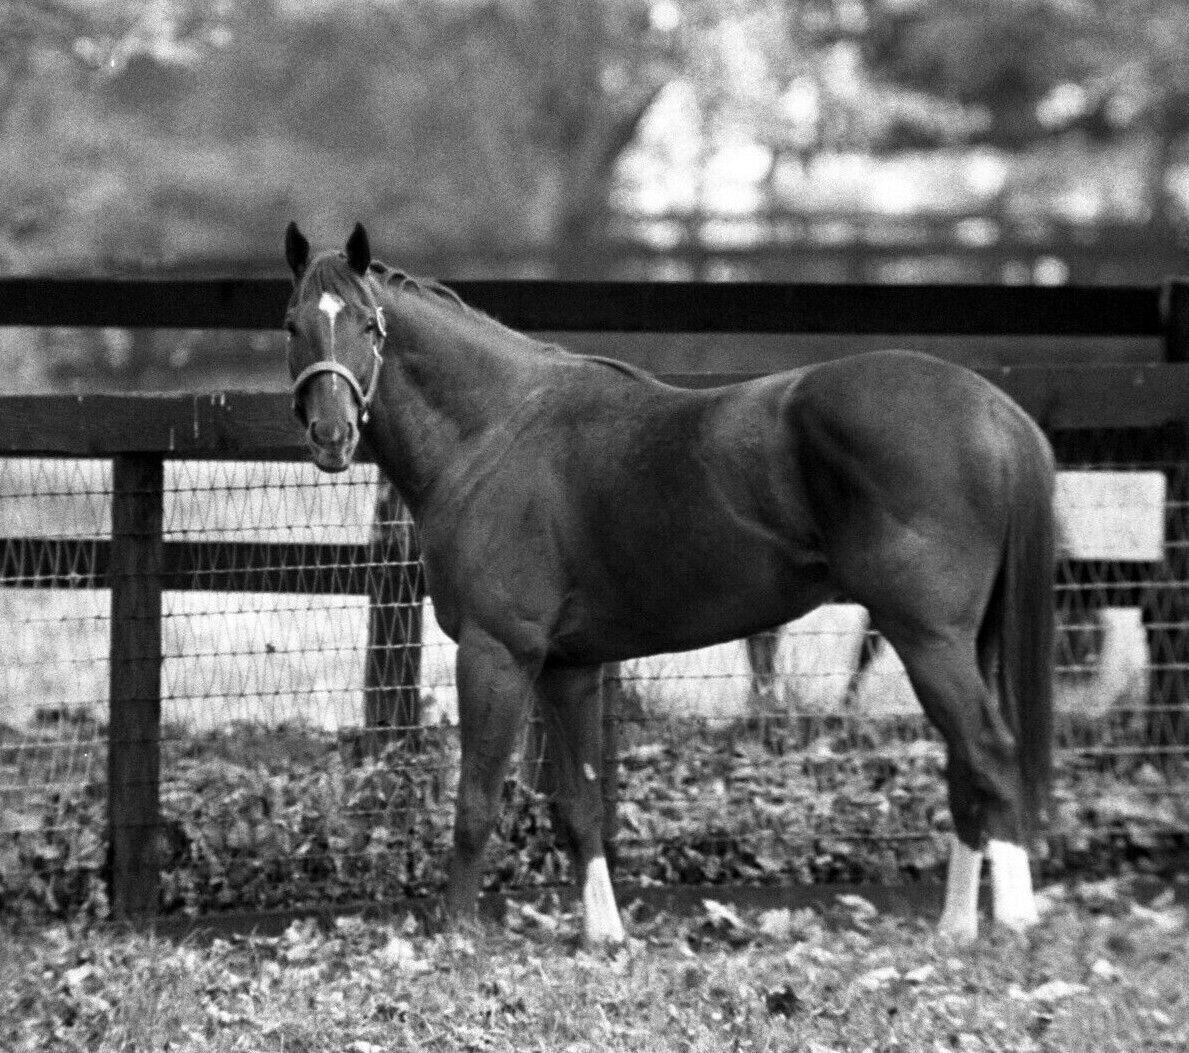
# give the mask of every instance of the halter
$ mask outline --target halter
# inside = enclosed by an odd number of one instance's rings
[[[366,390],[353,372],[333,358],[333,342],[331,349],[331,358],[317,360],[300,372],[292,383],[293,413],[301,419],[299,398],[304,385],[316,375],[327,373],[342,377],[346,382],[360,409],[360,425],[366,425],[370,418],[370,406],[377,390],[382,364],[381,348],[387,332],[383,309],[373,301],[374,318],[379,339],[372,342],[373,366]]]

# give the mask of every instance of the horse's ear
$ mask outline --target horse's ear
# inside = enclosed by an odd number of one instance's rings
[[[361,223],[357,222],[346,244],[346,254],[348,263],[352,270],[361,277],[365,275],[372,259],[368,236],[365,229]]]
[[[309,243],[300,231],[295,222],[291,221],[286,228],[285,237],[285,257],[296,279],[300,277],[308,262],[310,247]]]

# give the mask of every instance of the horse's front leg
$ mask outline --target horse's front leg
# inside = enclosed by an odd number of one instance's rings
[[[445,905],[448,918],[457,919],[474,915],[482,878],[484,850],[496,820],[502,787],[510,757],[522,729],[541,663],[539,658],[514,654],[507,646],[476,625],[467,624],[460,635],[457,659],[457,678],[461,740],[461,770],[457,794],[453,857],[449,871]]]
[[[542,673],[539,683],[550,756],[555,769],[557,790],[555,806],[575,861],[584,904],[584,932],[587,942],[595,944],[621,944],[625,937],[610,879],[603,839],[603,768],[601,670],[598,665],[578,667],[550,667]]]

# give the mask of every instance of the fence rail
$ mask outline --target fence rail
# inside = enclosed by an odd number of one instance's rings
[[[465,301],[514,328],[531,331],[929,335],[1161,336],[1167,315],[1161,304],[1161,289],[1138,287],[1073,287],[929,285],[903,286],[746,282],[733,283],[479,280],[448,283]],[[0,325],[252,329],[277,329],[290,292],[290,283],[284,279],[124,280],[0,278]],[[1169,282],[1164,295],[1183,295],[1180,282]]]
[[[0,457],[76,457],[112,460],[111,537],[56,537],[37,534],[0,538],[0,584],[24,588],[109,588],[111,593],[108,789],[111,899],[119,914],[151,915],[157,898],[156,873],[146,832],[159,824],[162,593],[173,590],[376,594],[376,544],[166,540],[162,521],[163,465],[172,460],[302,460],[307,456],[284,395],[225,391],[208,395],[160,396],[125,395],[0,397]],[[1103,577],[1133,599],[1159,589],[1161,601],[1145,616],[1153,646],[1168,659],[1153,674],[1152,694],[1164,706],[1189,706],[1189,500],[1185,492],[1189,406],[1189,284],[1171,280],[1162,288],[1061,289],[969,287],[892,287],[662,283],[471,282],[454,285],[465,299],[511,325],[528,331],[717,332],[1156,337],[1153,361],[1137,365],[1045,366],[982,370],[1053,433],[1071,435],[1109,430],[1161,435],[1170,470],[1166,560],[1154,580],[1132,565],[1097,562],[1068,570],[1069,582]],[[134,281],[3,279],[0,283],[0,325],[273,329],[281,317],[289,284],[274,280]],[[416,605],[424,598],[418,574],[386,587],[399,604]],[[665,378],[679,385],[703,387],[742,379],[741,375],[679,374]],[[1065,449],[1076,460],[1077,439]]]
[[[46,395],[0,396],[0,456],[47,456],[108,457],[121,453],[155,452],[168,459],[230,459],[305,460],[309,454],[292,418],[290,399],[278,393],[232,392],[197,395]],[[1038,366],[977,369],[1051,430],[1158,426],[1181,419],[1189,394],[1189,374],[1181,363],[1148,363],[1136,365]],[[680,386],[703,388],[748,379],[756,374],[679,374],[665,374],[660,378]],[[360,458],[371,459],[365,443]]]

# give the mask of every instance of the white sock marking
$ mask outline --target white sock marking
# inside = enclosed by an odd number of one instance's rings
[[[1036,923],[1039,917],[1033,893],[1032,880],[1026,850],[1020,845],[1004,841],[990,840],[987,847],[987,853],[990,860],[993,898],[993,916],[996,922],[1019,932]]]
[[[951,835],[951,852],[948,865],[945,904],[939,924],[939,932],[964,942],[974,940],[978,931],[978,895],[983,853],[967,846],[955,836]]]
[[[605,856],[598,856],[591,859],[587,866],[583,894],[584,916],[584,929],[587,942],[616,944],[624,942],[625,936],[615,899]]]

